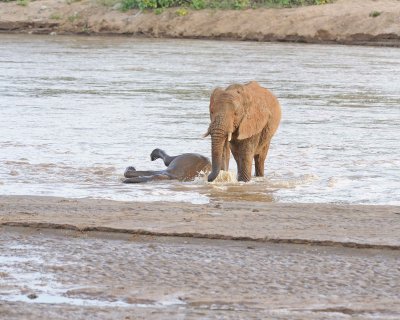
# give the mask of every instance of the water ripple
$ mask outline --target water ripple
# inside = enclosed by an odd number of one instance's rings
[[[0,149],[0,193],[109,198],[120,200],[177,200],[202,203],[216,199],[255,201],[363,203],[374,204],[400,204],[400,145],[396,134],[400,120],[400,84],[397,76],[400,72],[400,50],[393,48],[383,48],[215,41],[134,39],[123,37],[59,37],[12,35],[0,35]],[[210,186],[205,180],[189,183],[151,183],[147,185],[126,186],[121,184],[122,173],[127,165],[134,165],[138,168],[159,170],[164,167],[158,162],[150,162],[149,153],[158,146],[173,154],[197,152],[210,157],[210,140],[200,138],[209,125],[208,107],[210,94],[215,86],[225,86],[233,82],[245,82],[254,79],[275,92],[282,104],[283,118],[279,131],[273,141],[266,165],[266,177],[245,185],[232,181]],[[231,170],[235,172],[235,162],[231,159]]]

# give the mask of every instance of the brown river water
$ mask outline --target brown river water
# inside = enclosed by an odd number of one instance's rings
[[[205,204],[211,200],[233,200],[295,202],[318,202],[384,204],[400,204],[400,49],[369,47],[191,40],[137,39],[126,37],[104,37],[0,35],[0,194],[50,195],[68,197],[84,197],[144,201],[182,201]],[[209,124],[208,105],[212,88],[255,79],[276,93],[282,105],[283,117],[279,130],[273,140],[266,166],[266,177],[255,179],[246,185],[235,181],[235,162],[231,159],[231,173],[212,185],[200,178],[193,182],[171,182],[125,185],[120,182],[126,166],[133,165],[138,169],[162,169],[161,161],[151,162],[149,156],[154,147],[162,148],[172,155],[187,152],[195,152],[210,156],[210,139],[201,139]]]

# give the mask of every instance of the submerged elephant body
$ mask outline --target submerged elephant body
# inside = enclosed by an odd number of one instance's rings
[[[202,172],[208,174],[211,169],[211,161],[206,157],[196,153],[187,153],[176,156],[170,156],[164,151],[160,149],[155,149],[151,154],[151,161],[161,158],[167,167],[165,170],[155,171],[138,171],[133,167],[128,167],[125,171],[124,176],[128,179],[124,179],[124,183],[137,183],[160,180],[170,180],[189,181],[193,180]]]
[[[211,135],[212,143],[212,171],[208,177],[208,181],[213,181],[218,175],[221,170],[228,170],[229,164],[230,151],[231,151],[237,164],[239,181],[249,181],[251,178],[252,161],[255,161],[255,171],[256,176],[264,176],[264,164],[269,148],[271,140],[279,125],[281,117],[281,109],[278,100],[268,89],[261,87],[258,83],[253,81],[244,85],[238,84],[231,85],[225,89],[217,88],[213,91],[210,100],[210,116],[211,122],[208,130],[205,136]]]

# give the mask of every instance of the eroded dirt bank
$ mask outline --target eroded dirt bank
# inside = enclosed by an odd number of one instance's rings
[[[288,9],[263,9],[239,11],[230,10],[224,11],[204,10],[196,11],[190,10],[186,16],[179,16],[174,9],[165,10],[161,15],[131,11],[125,13],[102,6],[91,0],[85,0],[69,4],[64,0],[36,0],[25,7],[19,6],[14,2],[0,3],[0,32],[16,32],[74,34],[118,34],[153,37],[228,39],[263,41],[280,41],[320,43],[362,44],[373,45],[400,46],[400,1],[394,0],[340,0],[332,4]]]

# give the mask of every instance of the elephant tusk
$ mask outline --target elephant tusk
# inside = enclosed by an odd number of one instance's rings
[[[232,137],[232,132],[229,132],[228,135],[228,141],[231,141]]]

